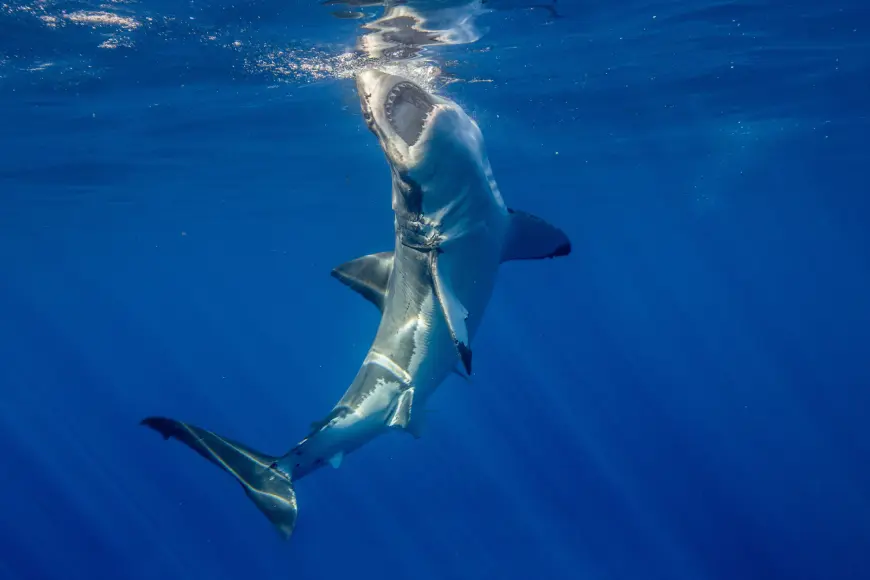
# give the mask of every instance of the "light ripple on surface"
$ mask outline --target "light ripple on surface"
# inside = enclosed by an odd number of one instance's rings
[[[475,18],[488,11],[479,0],[446,6],[439,4],[425,9],[404,5],[383,7],[381,16],[362,22],[356,38],[347,40],[356,46],[336,42],[330,45],[285,47],[259,41],[250,28],[227,24],[213,27],[203,24],[199,18],[157,14],[130,0],[110,0],[97,5],[98,9],[64,10],[61,4],[51,0],[39,0],[22,5],[0,4],[0,12],[17,17],[31,16],[47,29],[58,30],[70,25],[91,28],[98,34],[93,46],[100,49],[138,48],[146,50],[138,41],[141,35],[156,31],[148,36],[149,41],[173,42],[186,36],[207,44],[217,44],[240,55],[247,74],[271,74],[280,82],[307,83],[325,80],[351,78],[359,71],[373,66],[408,76],[431,91],[456,79],[443,74],[446,63],[438,62],[430,50],[433,46],[474,43],[483,35],[475,23]],[[42,70],[40,62],[20,63],[19,70]],[[80,64],[83,69],[89,67],[88,54],[81,54]],[[170,25],[176,34],[168,35],[162,28]]]
[[[118,26],[130,30],[136,29],[141,26],[140,22],[131,17],[127,17],[104,11],[78,11],[76,12],[63,14],[63,17],[77,24],[87,24],[95,27],[102,26]]]

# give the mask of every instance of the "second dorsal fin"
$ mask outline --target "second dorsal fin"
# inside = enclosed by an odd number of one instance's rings
[[[377,306],[382,312],[389,279],[393,268],[393,252],[382,252],[374,254],[363,256],[340,265],[332,270],[331,275]]]

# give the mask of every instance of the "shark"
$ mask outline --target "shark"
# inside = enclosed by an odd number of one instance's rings
[[[501,264],[518,260],[537,260],[570,255],[572,245],[566,233],[537,216],[507,207],[495,182],[479,126],[457,103],[406,78],[371,68],[357,73],[355,80],[363,118],[383,150],[391,172],[395,241],[393,249],[362,256],[335,267],[331,275],[374,305],[382,315],[368,353],[346,392],[325,417],[311,425],[308,434],[282,456],[272,456],[195,425],[156,415],[140,421],[167,439],[175,438],[231,475],[284,539],[293,534],[299,512],[293,483],[326,466],[339,467],[346,456],[380,436],[392,432],[405,432],[418,439],[422,434],[427,403],[447,377],[454,373],[468,378],[472,371],[472,342],[492,294]]]

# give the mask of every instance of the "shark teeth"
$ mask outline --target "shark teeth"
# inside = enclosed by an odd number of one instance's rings
[[[394,130],[408,146],[412,146],[419,140],[434,109],[434,105],[429,95],[416,85],[410,82],[404,81],[395,85],[388,94],[384,102],[385,116]]]
[[[417,144],[425,131],[425,129],[434,116],[435,111],[434,107],[423,119],[419,131],[414,139],[413,144]]]

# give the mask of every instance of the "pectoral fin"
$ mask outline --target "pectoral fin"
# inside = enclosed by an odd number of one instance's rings
[[[389,280],[393,267],[393,252],[384,252],[363,256],[340,265],[332,270],[331,275],[357,292],[362,296],[374,304],[382,311]]]
[[[470,348],[466,320],[468,316],[468,312],[455,295],[447,282],[443,279],[438,270],[438,257],[440,252],[434,250],[430,255],[430,271],[436,296],[447,323],[450,334],[458,353],[461,362],[467,374],[471,375],[471,365],[472,353]]]
[[[525,260],[551,258],[568,255],[571,251],[571,242],[563,231],[538,217],[521,211],[509,209],[509,225],[503,248],[501,262],[516,260]]]
[[[471,381],[470,376],[465,373],[459,365],[452,370],[452,373],[461,378],[465,381],[470,383]]]

